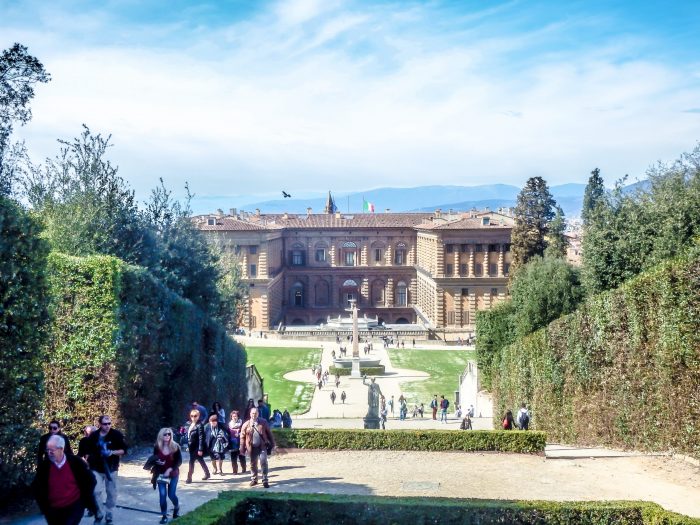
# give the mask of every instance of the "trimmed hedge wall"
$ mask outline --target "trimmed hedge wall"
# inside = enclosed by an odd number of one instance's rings
[[[700,459],[700,255],[696,249],[694,254],[670,261],[642,274],[615,290],[590,298],[577,312],[553,322],[549,326],[506,347],[501,351],[500,364],[494,375],[494,395],[497,415],[526,401],[532,409],[532,423],[538,429],[546,431],[550,439],[570,443],[603,445],[652,451],[674,450]]]
[[[385,365],[381,365],[377,367],[360,367],[360,372],[362,375],[373,376],[383,375],[385,372]],[[341,376],[349,376],[352,370],[351,368],[335,367],[329,367],[329,374],[332,376],[338,375]]]
[[[51,344],[47,349],[44,369],[46,393],[44,419],[66,419],[66,434],[77,436],[84,425],[93,424],[98,415],[108,412],[130,441],[154,441],[159,428],[184,422],[186,405],[194,398],[209,406],[216,399],[227,409],[244,406],[246,398],[245,367],[246,357],[243,348],[227,336],[222,326],[207,318],[199,308],[169,290],[142,268],[131,266],[113,257],[101,256],[78,258],[55,253],[49,256],[49,280],[51,289],[53,322]]]
[[[490,524],[503,523],[532,524],[549,523],[579,525],[606,525],[611,523],[630,525],[699,525],[700,520],[667,511],[655,503],[622,501],[598,502],[499,501],[489,500],[434,498],[405,498],[284,493],[265,493],[246,491],[225,492],[177,520],[178,525],[228,525],[285,523],[310,525],[317,524],[347,525],[412,523],[417,525],[430,524]]]
[[[547,435],[543,432],[527,431],[465,431],[443,430],[382,430],[310,429],[273,429],[277,446],[284,448],[348,450],[471,451],[492,451],[526,453],[544,453]]]

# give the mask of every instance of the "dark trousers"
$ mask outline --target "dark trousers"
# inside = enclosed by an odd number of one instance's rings
[[[190,451],[189,460],[189,467],[187,479],[191,481],[194,470],[194,465],[197,461],[204,471],[205,477],[209,477],[210,473],[203,456],[199,456],[196,450],[194,451]]]
[[[246,470],[246,459],[245,455],[239,453],[239,450],[231,450],[231,461],[234,475],[238,473],[238,469],[237,458],[240,463],[241,469],[241,473],[244,473]]]
[[[78,525],[83,517],[85,511],[85,507],[80,499],[74,503],[66,507],[58,508],[50,508],[45,516],[48,525]]]
[[[258,460],[259,460],[262,473],[262,481],[264,482],[268,480],[268,457],[265,447],[259,448],[252,448],[250,454],[251,462],[251,479],[257,482],[259,469],[258,466]]]
[[[432,408],[432,419],[435,420],[436,420],[437,410],[437,408]]]

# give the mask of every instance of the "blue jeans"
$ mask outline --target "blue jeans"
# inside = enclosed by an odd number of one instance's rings
[[[159,493],[161,514],[166,516],[167,510],[167,504],[166,495],[171,501],[175,509],[179,509],[179,501],[176,494],[177,485],[179,476],[171,478],[169,483],[163,483],[161,482],[157,483]]]
[[[443,421],[447,422],[446,420],[447,410],[442,408],[440,416],[440,420],[441,422]]]

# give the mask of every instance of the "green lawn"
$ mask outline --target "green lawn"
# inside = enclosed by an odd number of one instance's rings
[[[431,350],[407,349],[388,349],[392,367],[424,371],[431,375],[428,379],[410,382],[401,382],[401,388],[407,398],[410,409],[414,403],[424,403],[427,411],[431,399],[434,394],[443,395],[452,403],[454,392],[459,387],[458,383],[459,377],[465,368],[469,359],[475,359],[475,352],[467,350]],[[450,405],[450,411],[454,408]]]
[[[246,347],[248,359],[248,364],[254,364],[264,380],[264,391],[269,394],[269,399],[272,409],[276,408],[282,411],[286,409],[292,414],[300,414],[309,410],[310,404],[314,391],[314,385],[287,380],[283,378],[284,374],[292,371],[304,369],[310,372],[312,365],[320,362],[321,354],[320,348],[256,347]]]

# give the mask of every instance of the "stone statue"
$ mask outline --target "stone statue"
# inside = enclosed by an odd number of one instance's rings
[[[368,390],[368,410],[366,418],[379,418],[379,408],[380,400],[383,396],[381,390],[374,377],[371,378],[370,382],[367,382],[367,376],[363,375],[363,384],[369,387]]]

